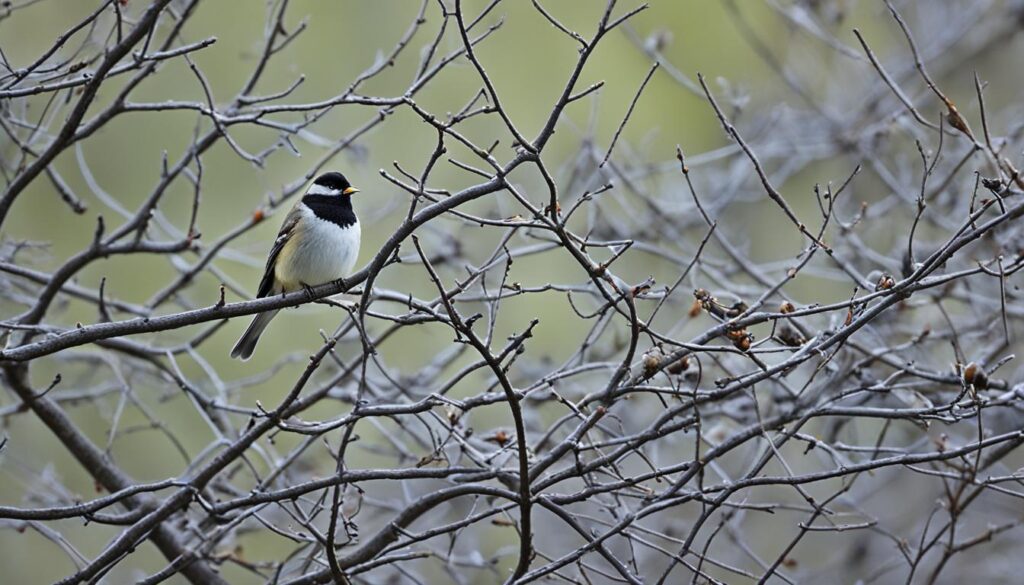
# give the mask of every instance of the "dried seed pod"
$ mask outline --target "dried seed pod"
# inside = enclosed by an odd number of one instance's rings
[[[968,125],[953,103],[947,99],[945,104],[947,107],[947,113],[946,118],[948,123],[953,127],[969,137],[973,137]]]
[[[738,349],[745,352],[749,351],[752,345],[754,338],[752,334],[747,333],[739,339],[734,342],[734,346]]]
[[[699,315],[702,309],[702,305],[701,300],[695,299],[688,313],[689,317],[693,318]]]
[[[987,374],[981,366],[974,362],[970,362],[963,368],[963,380],[966,385],[972,386],[976,389],[983,390],[988,388],[989,384],[989,380]]]
[[[792,347],[799,347],[806,343],[806,338],[798,331],[793,327],[787,323],[781,323],[778,328],[775,335],[777,339],[785,345]]]
[[[894,287],[896,283],[892,275],[886,272],[883,272],[876,282],[875,291],[888,290]]]
[[[754,340],[754,336],[744,329],[735,329],[726,331],[726,337],[730,339],[735,347],[745,352],[749,350]]]
[[[683,357],[670,364],[667,368],[667,370],[670,374],[677,375],[681,374],[686,371],[689,367],[689,357],[684,355]]]
[[[487,441],[496,443],[500,446],[504,447],[510,438],[509,434],[503,430],[498,430],[491,436],[485,439]]]
[[[644,375],[647,377],[654,375],[658,370],[662,362],[662,355],[656,350],[652,349],[652,350],[644,354],[642,362]]]

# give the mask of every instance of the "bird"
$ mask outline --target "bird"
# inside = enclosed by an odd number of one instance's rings
[[[270,252],[257,294],[257,298],[290,292],[342,279],[350,275],[358,256],[361,236],[361,228],[352,205],[351,196],[358,192],[341,172],[328,172],[317,176],[300,201],[294,205],[285,218]],[[259,338],[279,309],[258,313],[232,349],[230,356],[245,361],[251,358]]]

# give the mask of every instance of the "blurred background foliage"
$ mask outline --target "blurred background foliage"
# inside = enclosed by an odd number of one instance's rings
[[[577,166],[581,142],[593,141],[604,151],[653,61],[642,48],[656,43],[667,61],[693,81],[701,71],[738,125],[755,138],[786,124],[794,154],[832,139],[815,126],[800,133],[798,112],[810,107],[758,53],[759,44],[813,93],[809,97],[839,118],[879,88],[878,79],[864,60],[843,56],[793,24],[768,2],[657,1],[599,47],[577,87],[604,80],[601,92],[570,107],[545,156],[563,184]],[[20,251],[16,259],[39,270],[53,270],[91,241],[98,214],[112,227],[124,219],[111,201],[131,212],[149,193],[160,174],[163,156],[174,162],[210,121],[183,110],[125,114],[54,163],[89,208],[84,216],[72,213],[45,179],[36,180],[15,205],[3,237],[9,242],[46,242]],[[325,100],[337,94],[392,47],[416,17],[418,1],[331,2],[295,0],[288,11],[287,26],[308,28],[274,60],[255,93],[274,93],[305,77],[290,102]],[[33,384],[43,389],[58,371],[81,388],[108,383],[129,388],[181,439],[178,447],[131,408],[124,412],[116,441],[107,441],[120,393],[70,409],[76,423],[140,482],[174,476],[213,438],[181,392],[156,379],[106,380],[107,372],[89,373],[87,362],[49,360],[33,370]],[[729,143],[705,98],[681,86],[663,69],[656,72],[625,129],[613,160],[630,169],[654,169],[637,175],[644,187],[691,209],[675,156],[677,144],[691,157],[697,185],[708,184],[701,156],[716,161]],[[244,222],[306,173],[326,147],[379,115],[379,107],[339,106],[309,128],[319,139],[293,139],[301,157],[281,147],[258,169],[220,141],[202,157],[202,197],[197,226],[208,243]],[[484,21],[504,24],[477,49],[509,113],[528,137],[538,133],[577,58],[577,49],[525,0],[501,3]],[[379,169],[394,171],[393,160],[418,175],[436,144],[436,132],[406,108],[400,108],[322,167],[343,171],[362,191],[355,203],[364,227],[360,266],[365,264],[406,214],[408,196],[380,176]],[[276,404],[321,342],[318,330],[331,331],[346,315],[316,304],[285,312],[274,322],[251,363],[231,362],[226,354],[248,319],[235,319],[198,350],[213,371],[184,355],[178,362],[186,377],[206,387],[257,375],[282,355],[295,358],[233,399],[241,405]],[[203,2],[183,33],[187,43],[215,36],[218,42],[194,56],[220,105],[232,100],[252,70],[264,38],[268,8],[262,1]],[[0,503],[45,502],[52,496],[31,478],[54,478],[86,500],[99,494],[92,480],[34,417],[8,413],[1,425],[11,441],[0,464]],[[993,81],[987,104],[998,125],[1017,117],[1024,81],[1018,74],[1021,36],[1012,34],[1003,45],[963,56],[963,66],[945,69],[940,81],[966,114],[975,110],[972,73]],[[799,252],[801,243],[764,195],[751,172],[718,220],[740,236],[754,262],[788,262]],[[831,2],[773,0],[775,7],[804,10],[860,56],[852,28],[860,29],[879,55],[907,67],[909,59],[902,37],[881,2],[852,0]],[[0,47],[11,64],[27,64],[50,46],[56,36],[95,9],[96,1],[41,1],[0,20]],[[564,292],[506,300],[498,332],[520,331],[531,317],[540,318],[539,335],[529,348],[557,362],[575,351],[585,330],[573,319]],[[94,263],[76,281],[93,289],[104,279],[108,296],[143,305],[179,272],[165,256],[130,255]],[[38,584],[66,576],[74,567],[30,528],[21,533],[0,529],[0,581]],[[282,216],[280,211],[233,243],[233,252],[214,263],[252,295]],[[413,379],[451,337],[451,331],[433,325],[404,329],[381,350],[380,358]],[[843,181],[856,158],[827,156],[780,175],[786,196],[801,215],[817,214],[812,185]],[[462,58],[416,97],[418,105],[440,116],[459,110],[481,88],[477,72]],[[134,102],[205,101],[203,90],[183,59],[173,59],[131,94]],[[358,92],[364,95],[397,96],[404,93],[419,62],[419,49],[433,37],[441,20],[433,3],[409,52]],[[440,249],[457,244],[469,260],[485,260],[498,240],[491,231],[444,219],[420,234]],[[617,267],[622,278],[672,283],[679,274],[679,265],[655,255],[633,252]],[[545,255],[515,261],[509,281],[543,285],[553,272],[580,270],[563,258]],[[589,36],[604,7],[602,2],[548,2],[545,7],[571,29]],[[849,296],[849,282],[809,274],[787,289],[798,298],[825,303]],[[379,286],[434,297],[422,268],[397,265],[384,271]],[[495,155],[504,161],[512,153],[500,119],[477,117],[459,128],[480,145],[501,139]],[[87,556],[98,554],[117,530],[63,523],[60,530]],[[220,281],[205,272],[183,297],[161,307],[160,313],[215,303]],[[192,186],[179,179],[159,206],[165,217],[185,230],[192,205]],[[107,578],[117,584],[162,567],[165,561],[148,545]],[[246,150],[257,153],[277,141],[276,131],[235,126],[230,134]],[[456,191],[480,179],[447,163],[434,172],[432,187]],[[473,203],[469,211],[497,219],[521,212],[506,193]],[[248,560],[275,556],[277,537],[264,533],[241,541]],[[509,425],[504,405],[474,410],[472,423],[479,431]],[[846,202],[874,201],[886,193],[878,179],[865,172]],[[93,308],[71,301],[50,323],[96,322]],[[541,200],[547,195],[533,170],[513,173],[512,180]],[[307,465],[324,474],[335,465],[326,450],[310,450]],[[900,2],[912,21],[929,23],[930,3]],[[600,212],[629,223],[628,198],[606,203]],[[495,527],[483,554],[515,542],[510,531]],[[890,253],[897,234],[881,232],[869,242],[882,256]],[[943,13],[973,18],[971,1],[948,2]],[[105,83],[94,112],[123,86],[124,76]],[[332,400],[302,415],[309,419],[335,416],[338,403]],[[369,449],[354,451],[353,467],[383,464]],[[340,344],[340,355],[355,356],[361,347],[354,337]],[[460,46],[452,26],[440,48],[443,54]],[[786,152],[763,157],[771,169],[785,168]],[[362,442],[372,444],[383,428],[360,427]],[[297,439],[282,434],[273,448],[284,453]],[[247,583],[253,575],[228,567],[232,582]],[[17,147],[0,139],[0,156],[15,156]],[[473,158],[449,142],[449,155],[466,161]],[[163,345],[195,334],[161,335]],[[466,11],[475,15],[485,3],[469,0]],[[458,395],[478,394],[472,378]],[[32,99],[35,112],[45,107],[47,95]],[[939,106],[926,99],[921,111],[935,114]],[[985,3],[996,16],[1008,3]],[[930,31],[918,29],[918,38],[927,47]],[[444,275],[458,277],[460,266],[447,266]],[[5,318],[22,308],[5,302]],[[686,305],[674,309],[684,322]]]

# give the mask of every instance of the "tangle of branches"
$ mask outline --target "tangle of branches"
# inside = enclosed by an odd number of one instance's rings
[[[424,1],[407,9],[402,36],[348,57],[368,67],[315,99],[301,99],[306,72],[288,68],[288,49],[312,29],[286,0],[268,1],[265,33],[227,102],[203,58],[222,45],[195,26],[200,0],[105,0],[27,63],[0,56],[0,218],[1,394],[0,543],[29,539],[42,553],[15,571],[67,583],[531,583],[947,582],[1010,579],[1021,537],[1023,381],[1010,367],[1024,312],[1018,287],[1024,256],[1021,151],[1024,121],[1008,108],[986,108],[987,91],[1018,91],[1013,79],[963,75],[1016,39],[1024,11],[1006,2],[870,3],[878,28],[851,31],[842,13],[848,2],[767,1],[762,7],[809,52],[782,50],[739,3],[722,2],[740,37],[788,101],[775,105],[724,81],[713,83],[667,56],[671,30],[643,31],[636,21],[667,7],[607,0],[577,32],[573,8],[534,0],[508,18],[533,18],[537,33],[556,35],[573,64],[554,79],[492,66],[488,48],[503,31],[505,2]],[[385,166],[356,207],[371,232],[354,276],[312,289],[251,301],[264,247],[257,242],[318,173],[367,161]],[[144,174],[145,192],[108,191],[114,172],[94,173],[84,153],[114,127],[141,143],[161,143],[143,123],[178,124],[187,118],[195,132],[183,149],[168,144]],[[702,152],[645,149],[634,141],[638,113],[674,117],[677,100],[700,100],[703,120],[721,131],[721,146]],[[246,315],[297,305],[269,329],[289,346],[266,344],[244,368],[225,357]],[[220,151],[267,180],[272,194],[262,199],[208,189],[212,153]],[[431,136],[418,159],[393,161],[364,144],[398,119]],[[612,38],[644,64],[635,80],[586,81]],[[524,120],[509,89],[529,81],[545,115]],[[0,26],[13,26],[46,0],[17,0],[0,7]],[[314,156],[292,177],[266,171],[289,153]],[[47,230],[39,212],[74,213],[72,234]],[[597,103],[612,84],[632,96],[626,103]],[[320,337],[295,325],[306,312],[320,319]],[[457,76],[470,78],[468,91],[435,92]],[[592,119],[612,112],[615,131],[603,134]],[[138,271],[132,288],[106,285],[128,271]],[[265,80],[283,71],[296,76],[283,88]],[[31,238],[13,237],[24,222],[39,226]],[[185,71],[191,87],[160,80]],[[332,121],[340,114],[353,125],[342,133]]]

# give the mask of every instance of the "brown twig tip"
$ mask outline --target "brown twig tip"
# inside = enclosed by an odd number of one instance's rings
[[[676,147],[676,157],[680,164],[680,168],[681,172],[685,175],[689,175],[689,168],[686,164],[684,154],[680,146],[678,144]]]
[[[943,96],[943,101],[947,109],[946,121],[954,128],[960,131],[973,140],[973,135],[966,121],[961,115],[952,101]]]
[[[216,308],[222,308],[225,306],[226,302],[225,298],[226,290],[225,286],[222,283],[219,287],[219,296],[218,300],[214,306]]]

